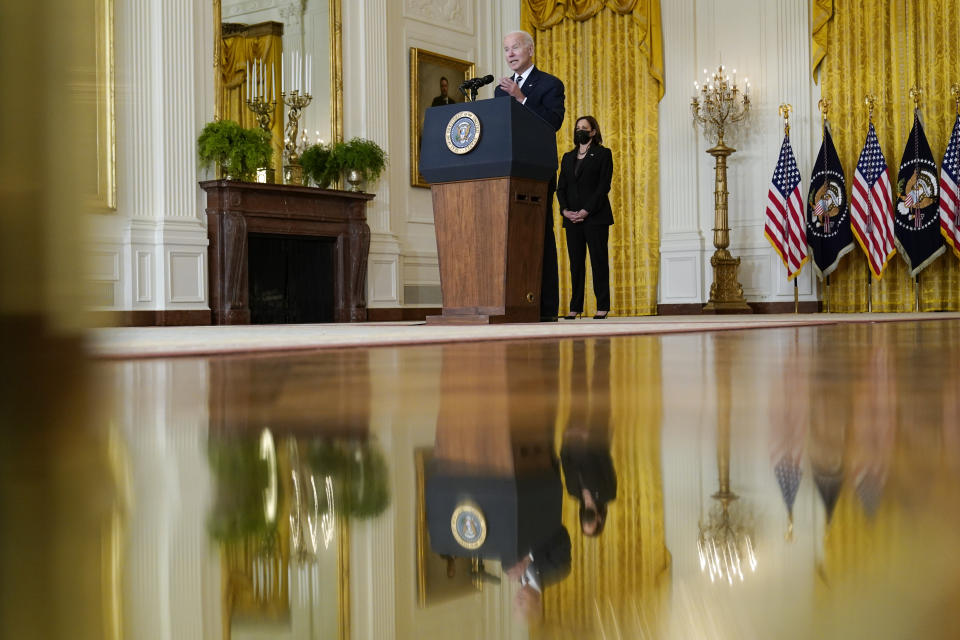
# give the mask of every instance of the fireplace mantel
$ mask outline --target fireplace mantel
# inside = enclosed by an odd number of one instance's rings
[[[370,233],[366,220],[366,203],[375,196],[370,194],[287,185],[260,184],[225,180],[214,180],[199,183],[207,195],[209,293],[212,324],[250,324],[248,257],[248,233],[255,233],[335,238],[335,318],[337,322],[367,321],[366,278]]]

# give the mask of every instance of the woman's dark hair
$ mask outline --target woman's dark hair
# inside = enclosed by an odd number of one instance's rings
[[[599,536],[602,532],[604,528],[607,512],[607,507],[606,503],[597,503],[595,509],[587,509],[582,499],[580,500],[579,517],[582,532],[584,523],[595,523],[595,530],[590,534],[584,534],[593,537]]]
[[[584,120],[588,122],[592,130],[596,132],[595,136],[593,138],[593,143],[600,145],[602,144],[602,136],[598,122],[592,115],[579,116],[575,121],[575,129],[578,122]]]

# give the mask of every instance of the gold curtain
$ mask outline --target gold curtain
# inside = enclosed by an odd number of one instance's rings
[[[264,90],[268,100],[271,92],[277,104],[272,115],[271,130],[274,153],[274,167],[279,175],[282,170],[282,152],[284,129],[283,103],[281,97],[281,75],[275,72],[282,67],[282,36],[277,34],[249,35],[242,32],[223,38],[220,50],[221,59],[220,64],[221,80],[219,84],[221,112],[217,114],[219,119],[231,119],[248,128],[258,126],[255,114],[246,106],[247,94],[247,66],[257,60],[264,62],[266,81]]]
[[[544,590],[544,625],[533,633],[532,638],[612,637],[609,632],[616,628],[632,637],[657,637],[663,603],[669,588],[670,556],[665,542],[660,435],[662,412],[661,355],[659,341],[644,337],[633,338],[622,348],[610,349],[609,339],[587,340],[585,344],[568,341],[561,345],[559,372],[562,383],[559,392],[557,442],[558,450],[570,415],[582,405],[592,407],[594,419],[607,408],[612,436],[611,454],[618,481],[617,498],[609,503],[605,529],[597,539],[581,534],[577,501],[565,493],[562,518],[571,538],[571,572],[566,578]],[[582,360],[576,359],[574,351],[579,348],[586,350]],[[570,381],[585,380],[582,388]],[[572,371],[580,366],[589,373]]]
[[[656,314],[659,256],[658,102],[663,93],[663,59],[659,0],[523,0],[522,25],[536,37],[536,66],[559,77],[566,86],[566,116],[557,147],[560,155],[572,147],[572,134],[577,116],[592,115],[598,119],[605,144],[612,150],[614,161],[614,174],[610,196],[615,222],[610,231],[609,248],[612,314],[620,316]],[[554,204],[554,223],[558,241],[561,313],[566,312],[571,292],[569,261],[558,208]],[[588,266],[584,313],[591,314],[597,309],[590,270]]]
[[[914,84],[924,91],[921,109],[925,131],[935,159],[939,165],[956,116],[949,90],[952,83],[960,81],[956,60],[960,57],[960,19],[955,0],[817,0],[812,4],[814,68],[818,65],[818,46],[825,51],[820,67],[823,97],[831,100],[830,117],[833,136],[849,184],[865,139],[868,121],[864,98],[870,92],[879,98],[874,118],[879,140],[894,182],[912,121],[913,105],[908,92]],[[858,247],[840,261],[838,269],[830,276],[829,309],[839,312],[867,311],[868,266],[862,250]],[[960,263],[949,251],[920,273],[920,307],[922,311],[960,310]],[[873,311],[901,312],[914,310],[913,281],[901,256],[893,258],[880,280],[874,280],[871,294]]]

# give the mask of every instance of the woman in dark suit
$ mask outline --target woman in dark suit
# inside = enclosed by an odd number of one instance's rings
[[[557,192],[558,203],[564,217],[563,224],[567,237],[567,245],[570,262],[572,290],[569,313],[564,319],[576,319],[583,311],[586,253],[589,248],[597,306],[596,320],[606,318],[610,309],[608,248],[609,227],[614,223],[608,194],[611,187],[613,164],[611,151],[602,145],[602,136],[596,119],[591,116],[582,116],[576,120],[574,140],[575,147],[564,155],[561,161]]]

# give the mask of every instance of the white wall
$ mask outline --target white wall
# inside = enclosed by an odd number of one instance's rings
[[[198,186],[195,140],[203,124],[213,116],[212,46],[203,45],[212,42],[212,3],[208,0],[171,0],[159,3],[146,0],[115,2],[115,31],[117,212],[94,216],[91,223],[89,279],[95,283],[94,308],[134,310],[208,310],[206,250],[206,223]]]
[[[791,139],[801,173],[808,179],[819,117],[815,110],[818,89],[810,77],[809,2],[792,0],[672,0],[661,2],[665,48],[666,93],[660,107],[660,153],[661,261],[659,302],[668,304],[703,303],[709,299],[714,212],[714,159],[704,152],[710,146],[692,124],[690,108],[694,80],[702,80],[704,68],[714,69],[721,63],[738,71],[738,79],[751,78],[752,113],[745,132],[727,143],[738,150],[728,159],[729,221],[732,255],[741,257],[739,280],[749,301],[793,301],[793,286],[787,283],[782,263],[763,235],[766,195],[783,136],[782,123],[777,113],[779,104],[789,101],[793,106]],[[811,270],[806,266],[798,279],[801,300],[816,300]]]

